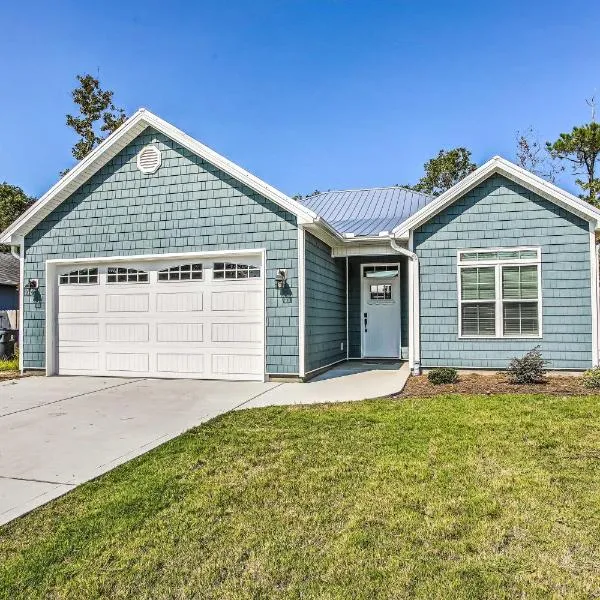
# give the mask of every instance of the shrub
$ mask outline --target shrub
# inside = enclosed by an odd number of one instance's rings
[[[545,366],[548,361],[544,360],[541,355],[540,346],[538,345],[520,358],[513,358],[508,367],[508,376],[511,383],[523,384],[542,383],[546,373]]]
[[[452,368],[439,368],[437,369],[433,369],[429,371],[427,377],[430,382],[435,385],[455,383],[457,380],[457,373],[456,369]]]
[[[583,385],[588,388],[600,388],[600,367],[596,367],[586,371],[583,375]]]

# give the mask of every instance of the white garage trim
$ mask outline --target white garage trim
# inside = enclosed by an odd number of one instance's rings
[[[55,259],[46,261],[46,375],[56,375],[59,371],[58,357],[59,347],[58,333],[59,315],[59,293],[58,277],[59,271],[64,271],[65,267],[72,267],[92,265],[102,268],[111,265],[127,263],[133,267],[148,262],[160,263],[161,268],[166,263],[174,261],[209,260],[214,261],[220,258],[227,259],[234,259],[238,257],[253,257],[260,262],[262,282],[260,289],[262,296],[262,340],[260,345],[262,354],[262,372],[260,376],[263,381],[266,376],[266,282],[267,277],[266,266],[266,252],[264,248],[239,250],[156,254],[127,256],[115,256],[90,257],[75,259]],[[203,278],[201,281],[212,284],[214,280],[207,280]],[[247,283],[254,280],[250,279],[241,280]],[[234,280],[224,280],[223,284],[227,281],[232,284]],[[194,281],[185,280],[193,285]],[[101,371],[98,375],[107,375]],[[112,285],[105,282],[103,286]],[[200,280],[195,282],[201,285]]]

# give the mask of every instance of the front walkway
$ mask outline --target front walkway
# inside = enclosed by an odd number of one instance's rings
[[[408,363],[371,361],[350,361],[342,363],[305,384],[287,383],[281,384],[236,408],[241,409],[278,405],[310,404],[332,402],[354,401],[391,395],[402,390],[410,374]]]
[[[188,380],[125,379],[94,377],[31,377],[0,383],[0,524],[5,523],[67,492],[74,487],[148,451],[192,427],[234,409],[274,405],[348,401],[391,394],[402,389],[408,375],[408,367],[357,364],[341,365],[308,384],[239,382]]]

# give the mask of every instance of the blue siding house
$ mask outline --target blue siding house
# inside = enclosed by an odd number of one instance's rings
[[[502,158],[496,156],[438,198],[397,187],[327,192],[295,201],[145,109],[141,109],[56,184],[0,237],[0,243],[10,244],[21,259],[21,369],[44,369],[47,374],[71,374],[265,380],[280,378],[307,379],[342,361],[358,359],[399,359],[408,361],[413,371],[433,367],[504,369],[511,358],[539,345],[551,368],[581,370],[598,364],[598,293],[597,234],[600,212],[592,206]]]

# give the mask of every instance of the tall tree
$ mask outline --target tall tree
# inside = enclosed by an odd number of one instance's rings
[[[592,122],[579,127],[574,127],[570,133],[561,133],[556,141],[546,143],[546,148],[552,157],[570,163],[574,175],[585,176],[585,179],[578,177],[575,182],[585,192],[579,196],[597,207],[600,203],[600,179],[597,175],[600,157],[600,124]]]
[[[476,169],[476,164],[471,161],[471,152],[462,146],[451,150],[440,150],[437,156],[432,158],[424,165],[425,175],[411,188],[416,190],[437,196],[446,191]]]
[[[516,150],[516,162],[523,168],[554,183],[560,172],[564,171],[564,166],[558,164],[549,154],[546,149],[540,142],[537,132],[531,126],[525,130],[521,131],[517,131],[516,136],[517,149]]]
[[[7,229],[36,199],[27,196],[23,190],[19,187],[4,182],[0,184],[0,231]],[[6,252],[10,250],[7,246],[0,245],[0,252]]]
[[[79,115],[67,114],[66,119],[67,125],[73,129],[80,138],[72,148],[72,154],[78,160],[82,159],[109,135],[119,127],[127,118],[123,109],[116,107],[113,102],[114,91],[103,90],[98,79],[89,74],[77,75],[79,86],[72,91],[73,102],[79,107]]]

